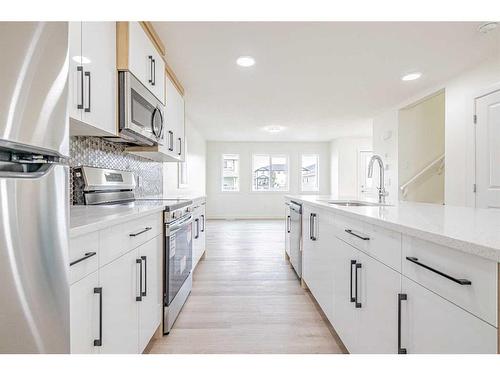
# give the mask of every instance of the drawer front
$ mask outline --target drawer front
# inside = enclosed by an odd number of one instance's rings
[[[146,242],[160,234],[162,229],[162,218],[160,213],[148,216],[104,229],[100,233],[100,247],[102,250],[99,255],[100,267],[112,261],[122,255]]]
[[[402,273],[406,276],[446,299],[452,302],[480,318],[497,327],[497,264],[489,260],[409,236],[403,236],[403,256]]]
[[[70,267],[70,271],[69,276],[71,285],[98,269],[99,232],[94,232],[89,234],[84,235],[70,239],[69,253]]]
[[[397,271],[401,272],[401,234],[381,227],[350,218],[342,215],[336,215],[336,231],[339,238]]]

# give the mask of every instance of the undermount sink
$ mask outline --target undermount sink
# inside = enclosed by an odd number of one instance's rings
[[[388,204],[380,203],[364,201],[352,200],[320,200],[323,202],[327,202],[325,203],[341,206],[349,207],[368,206],[391,206]]]

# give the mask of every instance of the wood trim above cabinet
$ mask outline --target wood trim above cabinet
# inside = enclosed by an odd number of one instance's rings
[[[127,70],[129,65],[129,22],[116,22],[116,62],[118,70]]]
[[[159,53],[162,57],[164,57],[166,53],[165,47],[161,39],[154,28],[151,22],[147,21],[139,21],[140,24]]]
[[[184,96],[185,92],[183,87],[172,69],[167,63],[168,62],[165,62],[165,66],[166,74],[172,82],[182,96]]]

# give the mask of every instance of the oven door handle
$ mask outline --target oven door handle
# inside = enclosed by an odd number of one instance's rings
[[[167,233],[172,234],[176,233],[177,231],[181,229],[181,227],[192,222],[192,217],[191,214],[188,218],[182,219],[178,219],[180,220],[171,224],[167,225]]]

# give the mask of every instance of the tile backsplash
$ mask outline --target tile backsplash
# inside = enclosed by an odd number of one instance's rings
[[[136,193],[137,198],[152,195],[161,195],[163,188],[163,181],[162,164],[131,154],[125,153],[126,146],[121,144],[110,142],[98,137],[86,137],[79,136],[75,137],[70,137],[70,166],[74,167],[83,165],[88,166],[130,171],[134,173],[137,182]],[[73,186],[71,176],[70,186]],[[72,190],[70,193],[72,200]]]

